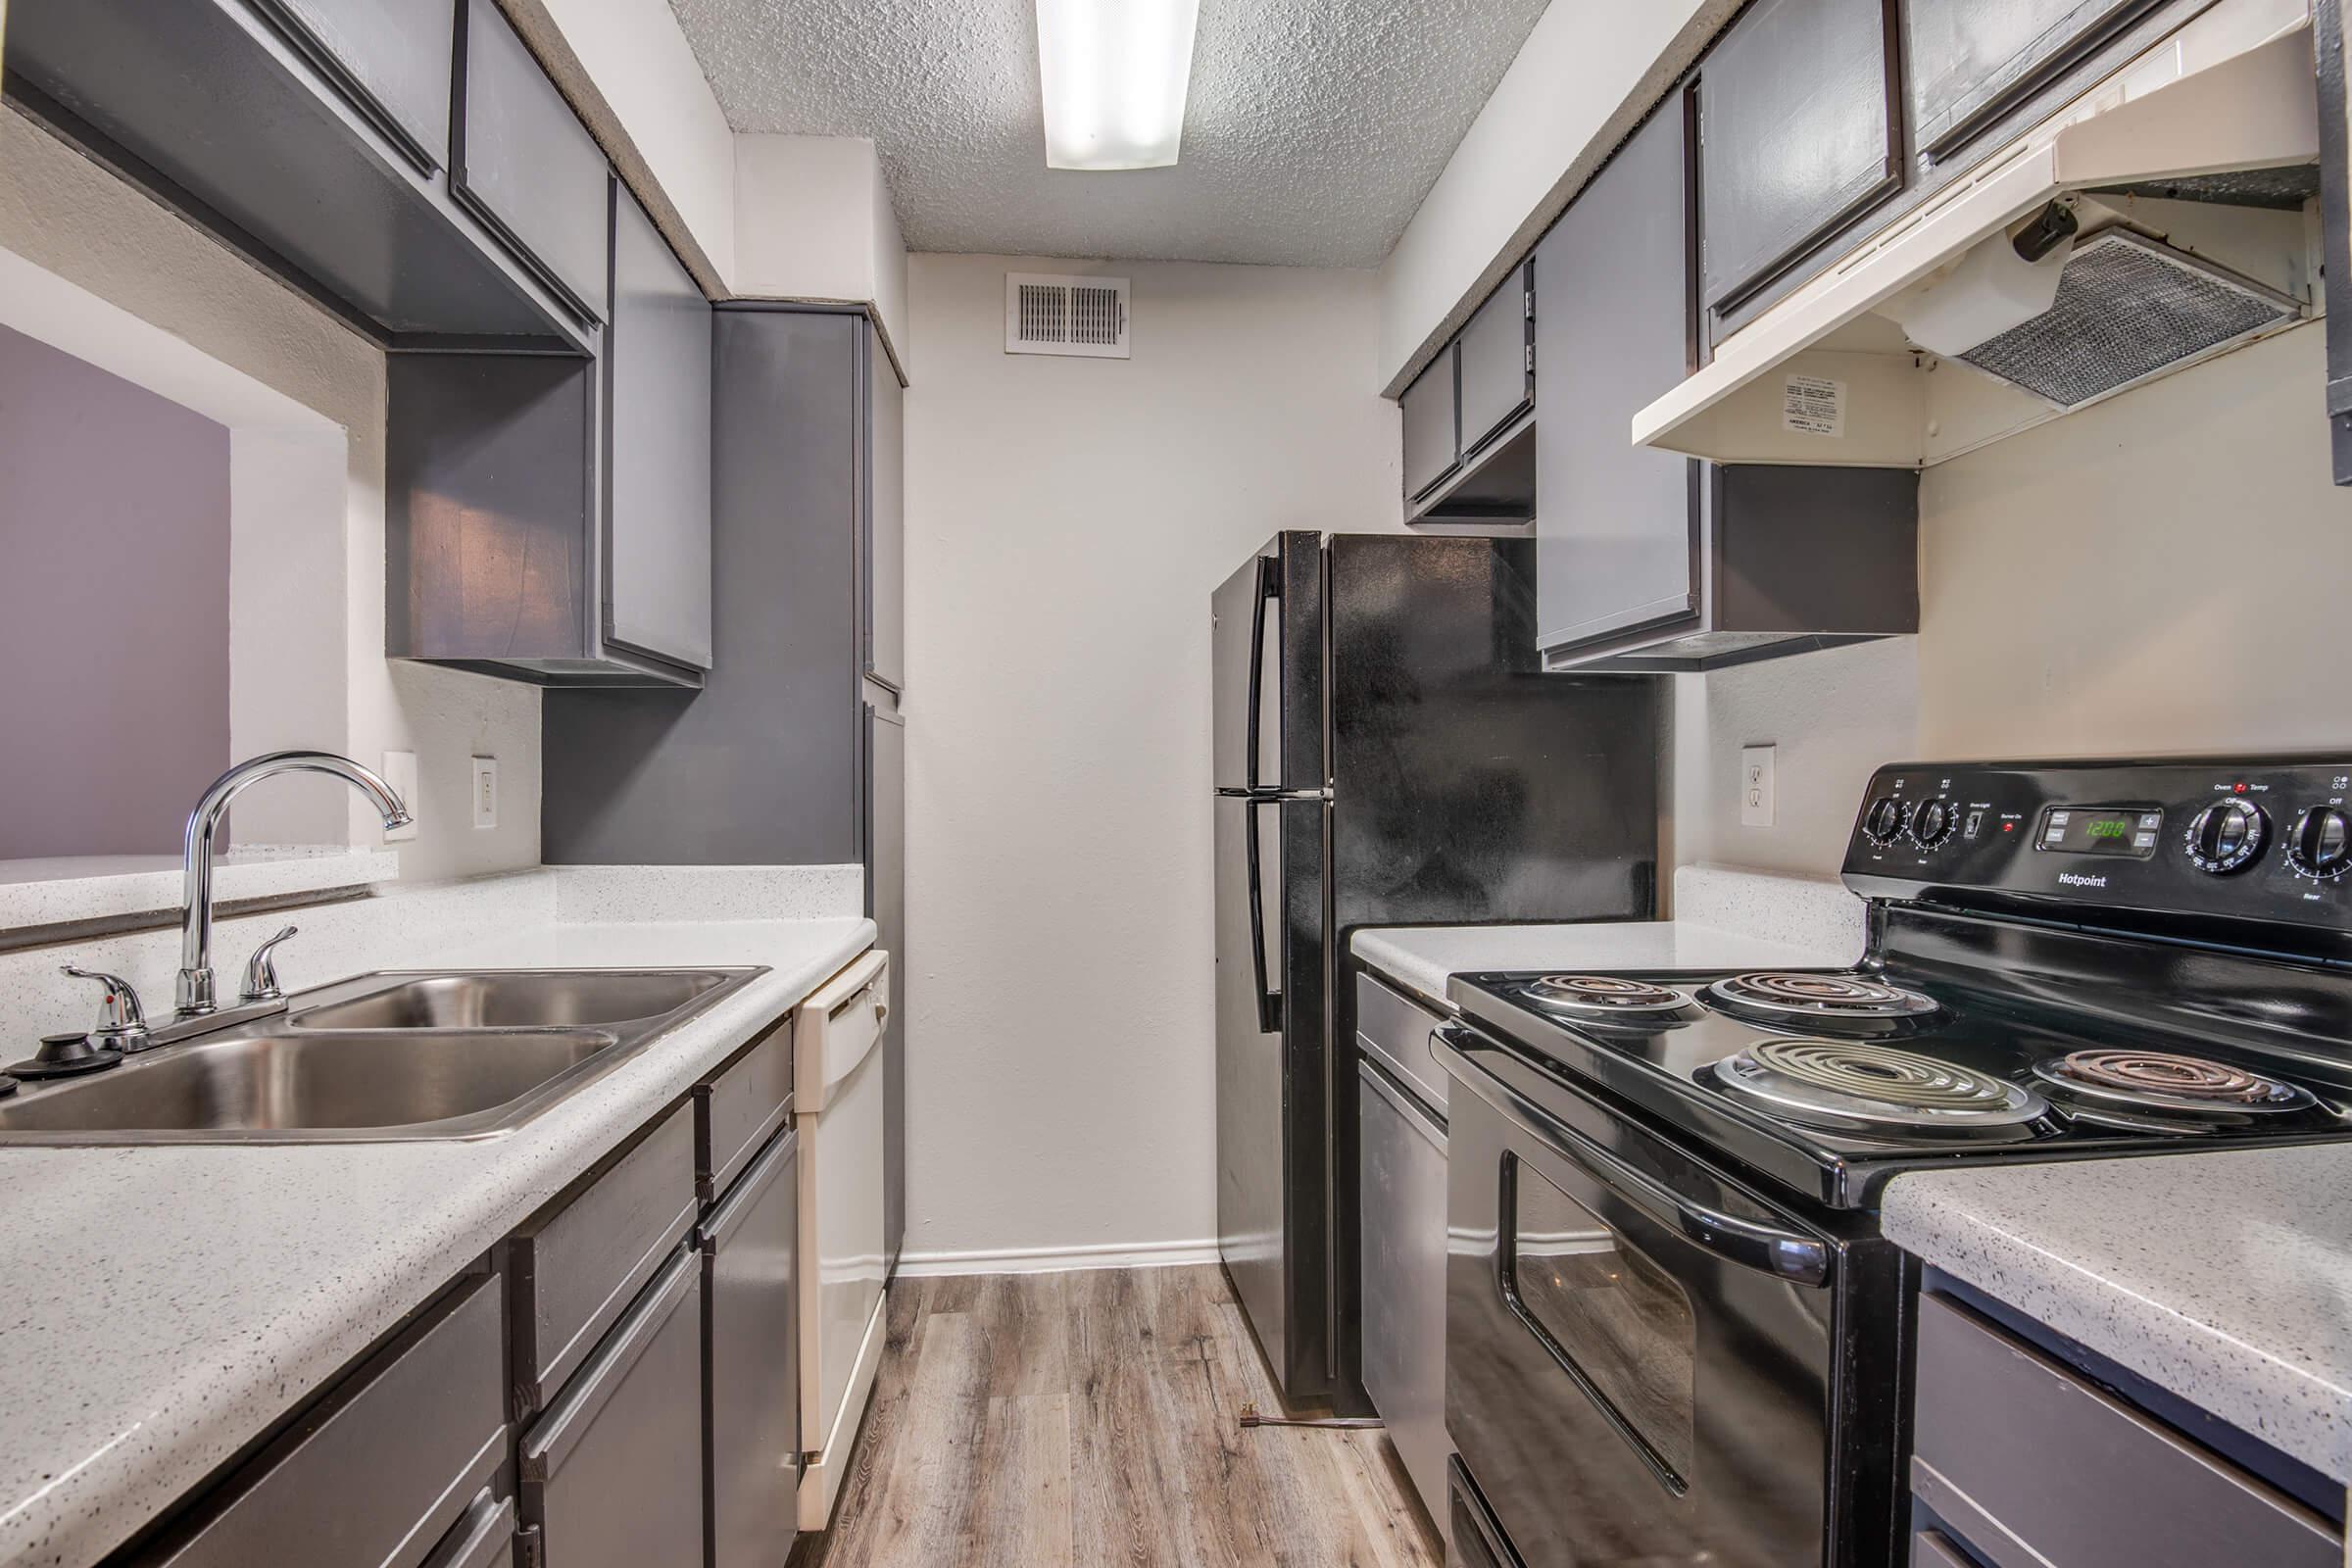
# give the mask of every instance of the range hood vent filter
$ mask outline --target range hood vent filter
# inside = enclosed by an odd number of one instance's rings
[[[2302,314],[2300,307],[2286,297],[2126,229],[2112,229],[2078,244],[2066,263],[2052,309],[1959,355],[1965,362],[2071,411],[2153,375],[2181,361],[2255,335]]]

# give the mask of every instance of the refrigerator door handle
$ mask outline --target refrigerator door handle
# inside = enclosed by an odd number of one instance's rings
[[[1253,796],[1245,800],[1245,838],[1252,965],[1259,1033],[1278,1033],[1282,1026],[1282,994],[1269,986],[1270,971],[1265,943],[1259,822],[1259,812],[1269,803]]]
[[[1247,789],[1253,793],[1261,789],[1259,759],[1263,697],[1264,652],[1268,603],[1281,601],[1281,567],[1277,557],[1257,557],[1257,592],[1252,611],[1248,689],[1245,780]]]

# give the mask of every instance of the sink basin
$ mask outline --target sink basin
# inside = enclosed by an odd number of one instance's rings
[[[293,1131],[383,1133],[434,1124],[439,1136],[464,1136],[486,1129],[486,1119],[620,1043],[615,1034],[588,1029],[503,1033],[386,1031],[207,1037],[42,1094],[0,1102],[0,1132],[157,1134],[237,1140]]]
[[[479,1138],[509,1132],[594,1082],[669,1030],[763,971],[753,969],[497,971],[368,975],[295,996],[281,1012],[225,1016],[219,1027],[142,1052],[108,1071],[25,1087],[0,1103],[0,1146],[383,1142]]]
[[[668,1014],[727,982],[727,972],[687,970],[620,971],[570,970],[566,971],[508,971],[409,976],[374,992],[328,1004],[290,1007],[288,1024],[300,1030],[414,1030],[549,1027],[603,1027]]]

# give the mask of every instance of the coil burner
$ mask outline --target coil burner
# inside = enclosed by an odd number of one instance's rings
[[[2019,1085],[1915,1052],[1856,1042],[1816,1039],[1761,1041],[1711,1066],[1718,1082],[1740,1100],[1786,1120],[1813,1126],[1852,1129],[1892,1128],[1964,1132],[2009,1128],[2041,1116],[2048,1106],[2039,1095]]]
[[[2098,1050],[2079,1052],[2034,1063],[2036,1076],[2064,1092],[2070,1102],[2082,1108],[2151,1112],[2194,1122],[2239,1123],[2247,1119],[2315,1110],[2318,1099],[2306,1089],[2210,1058],[2155,1051]]]
[[[1551,975],[1527,983],[1529,997],[1547,1009],[1587,1018],[1632,1021],[1677,1014],[1690,1007],[1690,998],[1681,991],[1654,983],[1607,976]]]
[[[1739,975],[1714,982],[1703,990],[1702,999],[1720,1010],[1752,1022],[1785,1029],[1878,1035],[1911,1032],[1941,1016],[1942,1008],[1932,998],[1879,981],[1850,974],[1765,971]]]

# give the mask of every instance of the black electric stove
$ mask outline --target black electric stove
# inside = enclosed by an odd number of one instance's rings
[[[1859,809],[1842,872],[1869,904],[1867,953],[1848,970],[1459,974],[1448,988],[1462,1020],[1438,1032],[1438,1054],[1455,1078],[1448,1232],[1493,1243],[1448,1253],[1448,1422],[1462,1458],[1459,1505],[1534,1563],[1611,1552],[1665,1561],[1881,1563],[1900,1556],[1908,1335],[1919,1269],[1879,1235],[1875,1209],[1886,1180],[1903,1171],[1983,1163],[2210,1151],[2352,1138],[2352,757],[2344,759],[1903,765],[1880,770]],[[1562,1451],[1578,1452],[1579,1487],[1559,1485]]]

